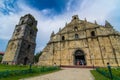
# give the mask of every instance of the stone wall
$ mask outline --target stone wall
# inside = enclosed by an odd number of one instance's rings
[[[60,65],[68,65],[70,66],[75,65],[75,53],[78,49],[79,50],[83,51],[85,60],[86,62],[86,66],[106,66],[107,62],[109,62],[112,66],[116,66],[120,65],[120,36],[119,32],[115,31],[109,22],[106,21],[105,26],[98,25],[96,22],[94,23],[87,22],[86,20],[79,20],[78,16],[76,14],[68,25],[67,23],[66,26],[57,33],[55,35],[54,32],[51,34],[50,40],[47,45],[43,50],[43,52],[39,59],[39,65],[55,65],[53,64]]]
[[[5,54],[3,58],[2,63],[11,64],[25,64],[23,65],[29,64],[33,62],[34,55],[36,43],[37,28],[36,25],[37,27],[37,22],[31,14],[28,14],[20,18],[20,20],[18,24],[18,25],[15,26],[15,29],[11,38],[8,43],[8,46],[7,46]]]

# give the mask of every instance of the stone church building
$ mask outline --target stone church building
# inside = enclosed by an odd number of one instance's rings
[[[13,33],[12,37],[9,41],[7,46],[5,54],[3,58],[2,63],[7,64],[25,64],[23,65],[29,64],[33,62],[34,55],[36,43],[37,28],[36,25],[37,27],[37,22],[34,17],[30,14],[28,14],[26,15],[22,17],[21,17],[19,22],[15,27],[15,29]]]
[[[80,20],[78,16],[79,15],[73,15],[72,18],[71,22],[65,25],[66,26],[62,29],[59,29],[59,32],[55,34],[54,32],[51,34],[50,39],[47,45],[43,50],[42,55],[40,56],[38,64],[41,65],[54,65],[63,66],[61,65],[68,66],[84,65],[89,66],[106,66],[108,61],[112,66],[120,66],[120,33],[115,30],[111,24],[107,21],[105,21],[105,25],[103,26],[96,23],[98,22],[93,23],[89,22],[85,19],[86,20]]]

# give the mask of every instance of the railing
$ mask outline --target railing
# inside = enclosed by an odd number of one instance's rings
[[[101,70],[100,68],[96,68],[96,71],[105,76],[106,77],[111,78],[110,74],[107,70],[105,71]],[[120,80],[120,77],[113,75],[112,74],[113,79],[110,80]]]
[[[36,68],[23,70],[13,70],[1,71],[0,74],[0,78],[3,78],[11,76],[21,75],[25,74],[34,73],[41,73],[39,72],[43,73],[41,72],[47,72],[57,70],[61,69],[58,67],[39,67],[41,68]]]

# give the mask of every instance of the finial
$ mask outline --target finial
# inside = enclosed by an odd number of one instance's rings
[[[67,26],[67,22],[66,21],[65,26]]]
[[[55,35],[54,32],[54,30],[53,32],[52,30],[51,37]]]
[[[87,19],[85,17],[85,22],[87,22]]]
[[[61,31],[61,28],[59,28],[59,31]]]
[[[95,24],[97,24],[97,21],[95,19]]]
[[[106,19],[105,22],[105,27],[112,27],[112,26]]]

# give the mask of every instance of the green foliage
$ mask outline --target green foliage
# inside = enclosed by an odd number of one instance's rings
[[[0,55],[0,62],[1,62],[3,57]]]
[[[59,70],[56,70],[52,71],[44,72],[40,73],[42,72],[36,73],[31,73],[23,75],[10,76],[5,78],[1,78],[0,80],[17,80],[22,79],[23,80],[25,78],[31,77],[38,76],[50,73],[58,71]]]
[[[0,73],[1,71],[12,70],[22,70],[30,68],[29,67],[29,65],[24,66],[22,65],[10,65],[0,64]]]
[[[38,54],[37,52],[36,55],[34,57],[34,61],[36,64],[39,60],[39,58],[42,54],[41,50]]]
[[[112,67],[111,71],[112,69],[112,74],[116,76],[120,77],[120,67]],[[108,68],[99,68],[99,70],[105,72],[109,73]]]
[[[92,75],[94,76],[95,80],[109,80],[109,78],[107,78],[101,74],[99,73],[95,70],[91,70]]]
[[[113,80],[120,80],[120,67],[116,68],[118,67],[113,68],[111,69]],[[98,68],[95,70],[106,77],[111,78],[110,73],[107,68]]]
[[[59,67],[52,67],[53,66],[45,67],[44,65],[43,67],[32,66],[32,69],[29,69],[29,66],[17,66],[17,65],[0,65],[0,68],[3,68],[4,67],[6,68],[7,67],[8,69],[5,69],[0,71],[0,80],[17,80],[21,78],[24,78],[24,77],[30,77],[30,75],[33,75],[34,76],[34,75],[38,75],[38,74],[44,74],[44,73],[52,72],[57,70],[60,70],[60,68]],[[14,76],[14,78],[16,78],[16,79],[11,79],[11,78],[13,78],[12,76]],[[17,78],[18,76],[21,76],[21,77]],[[16,69],[15,69],[16,66]],[[10,78],[10,79],[7,79]],[[7,77],[9,77],[7,78]],[[13,68],[12,67],[13,67]]]

